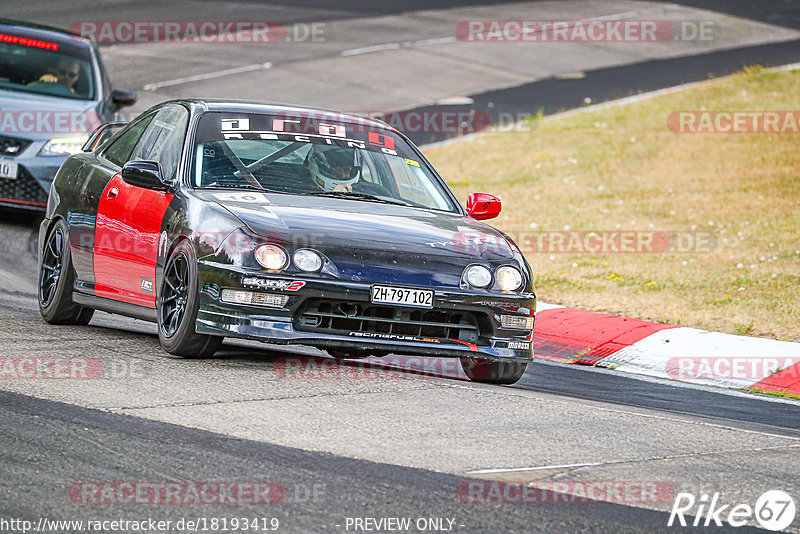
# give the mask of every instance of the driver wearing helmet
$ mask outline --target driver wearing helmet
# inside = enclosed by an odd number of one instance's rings
[[[315,185],[325,191],[330,192],[352,192],[353,184],[359,180],[360,176],[359,154],[357,150],[332,146],[312,145],[307,160],[308,168]]]

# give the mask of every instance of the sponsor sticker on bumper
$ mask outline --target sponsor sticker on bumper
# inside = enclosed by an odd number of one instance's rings
[[[242,285],[281,291],[297,291],[307,284],[303,281],[281,280],[261,278],[252,276],[242,278]]]

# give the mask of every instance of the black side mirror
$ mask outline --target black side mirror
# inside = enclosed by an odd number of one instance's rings
[[[128,184],[152,190],[161,191],[167,191],[172,187],[164,181],[163,174],[160,163],[155,161],[133,160],[128,162],[123,166],[122,173],[122,179]]]
[[[117,109],[124,107],[133,105],[137,100],[138,96],[134,91],[117,88],[113,88],[110,95],[113,102]]]

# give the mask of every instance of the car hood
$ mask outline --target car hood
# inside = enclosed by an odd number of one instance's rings
[[[300,248],[309,248],[321,252],[333,262],[341,278],[355,281],[459,287],[464,268],[474,262],[489,265],[512,264],[524,269],[524,262],[516,246],[501,232],[485,224],[459,214],[369,202],[319,197],[256,194],[239,196],[222,193],[211,198],[238,218],[254,233],[284,245],[290,251]]]
[[[86,135],[92,131],[102,122],[97,110],[99,103],[96,101],[65,98],[14,91],[0,90],[0,113],[3,134],[37,140],[74,135]]]

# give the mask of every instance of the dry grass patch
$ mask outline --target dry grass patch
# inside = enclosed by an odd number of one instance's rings
[[[507,232],[648,230],[712,232],[719,243],[713,252],[674,254],[609,254],[605,255],[526,253],[536,274],[537,295],[544,301],[706,329],[800,341],[800,134],[675,134],[666,127],[668,114],[681,110],[800,110],[800,71],[772,73],[755,68],[705,86],[628,105],[542,121],[533,133],[491,134],[436,149],[428,156],[462,199],[473,190],[495,193],[504,200],[504,212],[494,224]]]

